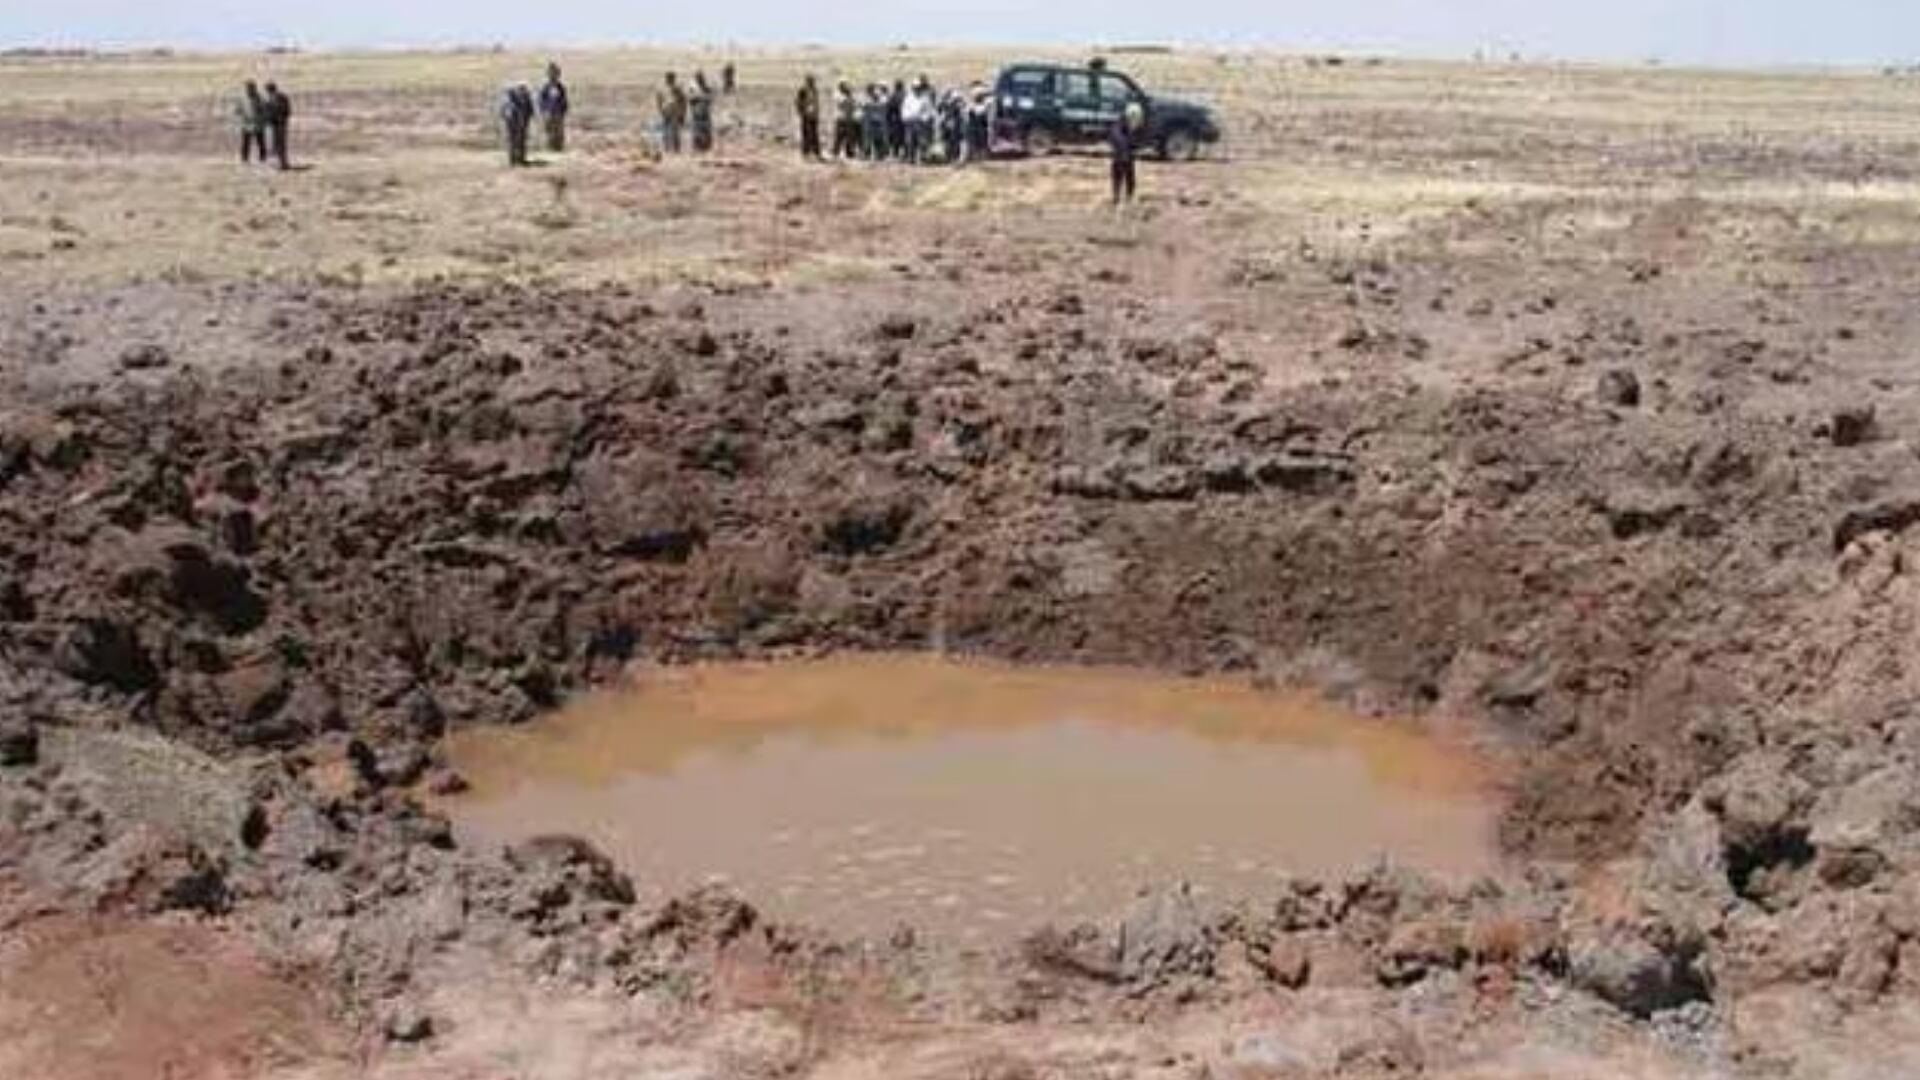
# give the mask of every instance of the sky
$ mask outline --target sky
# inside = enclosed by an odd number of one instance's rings
[[[1920,0],[974,0],[889,0],[809,4],[788,0],[726,0],[673,4],[628,0],[325,0],[316,3],[216,0],[0,0],[0,45],[246,48],[283,45],[318,48],[508,44],[939,44],[1085,44],[1162,43],[1367,51],[1420,56],[1523,55],[1532,58],[1739,65],[1907,63],[1920,56]]]

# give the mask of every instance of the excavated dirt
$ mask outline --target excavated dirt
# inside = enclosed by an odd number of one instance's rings
[[[190,1075],[1026,1077],[1913,1075],[1920,1018],[1920,795],[1912,528],[1920,519],[1913,246],[1864,242],[1740,200],[1647,199],[1596,217],[1581,196],[1463,205],[1354,255],[1241,245],[1231,172],[1209,166],[1156,180],[1140,219],[916,235],[892,276],[839,286],[526,282],[40,282],[0,300],[0,959],[0,1061],[48,1075],[123,1075],[167,1029],[207,1029],[207,1045],[173,1060]],[[768,920],[749,897],[708,890],[656,901],[592,845],[568,836],[464,846],[431,801],[462,787],[444,752],[448,731],[529,721],[632,666],[854,651],[934,651],[1008,661],[1114,664],[1317,688],[1360,714],[1406,716],[1473,743],[1509,777],[1500,835],[1511,868],[1456,886],[1393,866],[1275,884],[1264,898],[1221,905],[1173,888],[1000,948],[965,950],[908,930],[853,936]],[[142,994],[83,1054],[43,1010],[124,987],[72,942],[101,939],[164,986],[223,981],[263,1012],[234,1018],[220,994]]]

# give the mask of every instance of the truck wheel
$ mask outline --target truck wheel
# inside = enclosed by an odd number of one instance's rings
[[[1023,144],[1027,155],[1038,157],[1050,156],[1058,150],[1058,140],[1052,131],[1041,127],[1028,128],[1023,138]]]
[[[1189,130],[1182,128],[1170,132],[1162,139],[1161,154],[1166,161],[1194,161],[1199,157],[1200,143]]]

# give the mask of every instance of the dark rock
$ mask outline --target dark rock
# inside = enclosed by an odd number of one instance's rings
[[[905,498],[882,495],[849,497],[831,511],[821,528],[821,546],[828,552],[849,556],[870,554],[892,546],[900,540],[914,516],[913,506]]]
[[[131,627],[121,621],[105,618],[85,618],[69,626],[56,645],[54,664],[64,673],[83,682],[110,686],[123,692],[132,693],[153,689],[159,681],[158,672],[150,656]]]
[[[1598,396],[1604,404],[1624,408],[1635,408],[1641,403],[1642,395],[1640,382],[1634,373],[1619,368],[1602,373],[1598,381]]]
[[[0,580],[0,622],[31,622],[36,616],[36,606],[24,587],[18,580],[11,578]]]
[[[1350,460],[1330,455],[1291,452],[1265,458],[1255,465],[1255,477],[1261,484],[1299,494],[1332,494],[1349,487],[1354,482],[1354,468]]]
[[[1876,409],[1872,404],[1839,410],[1834,414],[1828,427],[1828,437],[1836,447],[1855,447],[1871,441],[1877,433]]]
[[[157,344],[147,343],[129,347],[120,354],[119,367],[125,371],[150,370],[168,366],[171,362],[171,356],[167,349]]]
[[[917,322],[912,317],[904,315],[892,315],[882,320],[876,329],[879,339],[891,341],[905,341],[914,338],[918,331]]]
[[[27,767],[37,763],[39,756],[39,737],[38,726],[32,717],[18,712],[0,713],[0,767]]]
[[[1835,527],[1833,547],[1836,553],[1844,550],[1856,539],[1871,532],[1901,533],[1920,521],[1920,500],[1900,500],[1884,502],[1847,513]]]

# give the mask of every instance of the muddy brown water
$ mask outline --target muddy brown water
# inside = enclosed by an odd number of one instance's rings
[[[974,940],[1112,912],[1143,887],[1185,881],[1200,893],[1258,898],[1290,874],[1331,875],[1383,856],[1446,875],[1474,875],[1495,862],[1494,809],[1484,769],[1470,755],[1402,726],[1348,715],[1308,695],[1259,691],[1244,680],[1178,678],[1124,670],[1013,666],[916,655],[865,655],[790,662],[715,665],[641,672],[630,687],[594,695],[526,728],[465,731],[451,742],[451,758],[474,786],[448,806],[468,838],[502,842],[561,831],[588,837],[632,874],[641,893],[658,899],[708,882],[732,885],[772,915],[850,934],[884,934],[901,923]]]

